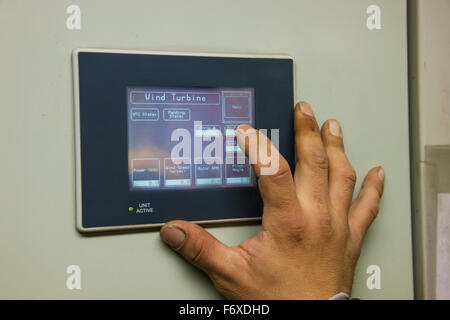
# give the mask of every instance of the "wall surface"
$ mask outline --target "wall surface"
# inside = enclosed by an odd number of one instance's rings
[[[1,97],[0,138],[1,152],[0,202],[2,206],[0,217],[0,298],[137,298],[220,298],[205,276],[187,264],[163,245],[157,231],[97,236],[81,236],[75,229],[75,168],[71,52],[76,47],[180,51],[249,53],[281,53],[293,56],[296,63],[296,98],[311,102],[318,119],[337,118],[343,125],[347,152],[358,174],[358,186],[371,166],[383,165],[388,175],[379,216],[367,236],[356,274],[353,294],[364,299],[413,298],[409,170],[406,11],[406,1],[379,0],[375,1],[357,0],[208,1],[204,0],[176,1],[131,0],[125,1],[23,1],[1,0],[0,5],[0,93]],[[208,228],[219,239],[231,246],[257,233],[259,225]],[[82,273],[82,290],[66,289],[66,267],[73,264],[80,265]],[[66,28],[66,8],[71,4],[80,5],[82,17],[81,30],[71,31]],[[381,30],[370,30],[366,27],[367,7],[375,3],[381,7]],[[381,290],[368,290],[366,268],[374,264],[381,268]]]
[[[410,101],[411,110],[410,115],[412,139],[411,147],[412,155],[412,168],[414,239],[415,293],[417,298],[426,299],[436,299],[436,284],[441,281],[437,271],[437,264],[436,245],[439,238],[437,234],[438,227],[437,206],[438,193],[450,193],[449,185],[450,169],[448,162],[450,158],[450,40],[450,1],[446,0],[427,1],[423,0],[414,0],[409,2],[408,14],[409,26],[409,57]],[[449,260],[448,256],[440,258]]]

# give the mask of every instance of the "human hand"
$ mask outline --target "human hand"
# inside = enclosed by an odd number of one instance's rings
[[[274,175],[260,175],[261,169],[271,164],[262,164],[259,158],[253,167],[258,179],[259,189],[264,203],[262,229],[257,235],[236,246],[226,246],[198,225],[189,222],[177,220],[165,224],[161,230],[162,239],[189,262],[206,272],[219,292],[230,299],[328,299],[341,291],[350,295],[356,263],[359,257],[364,236],[378,212],[379,201],[383,192],[385,172],[381,166],[370,170],[356,199],[352,202],[356,175],[345,154],[341,127],[336,120],[327,120],[320,130],[308,103],[302,102],[295,107],[295,147],[298,160],[293,177],[287,162],[272,145],[272,151],[279,160],[279,169]],[[249,156],[248,136],[255,135],[259,139],[269,139],[247,125],[241,125],[237,131],[238,144]]]

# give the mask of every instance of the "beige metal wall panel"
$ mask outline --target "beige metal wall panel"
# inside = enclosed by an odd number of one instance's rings
[[[116,298],[142,299],[147,298],[220,298],[206,277],[181,259],[162,243],[157,232],[144,232],[82,237],[75,229],[75,169],[71,51],[78,47],[147,50],[236,53],[288,54],[294,57],[296,64],[296,98],[311,102],[319,122],[336,117],[343,126],[347,152],[358,174],[358,186],[371,166],[383,165],[387,174],[385,191],[379,215],[367,236],[357,269],[353,294],[364,299],[409,299],[413,297],[410,201],[407,64],[406,0],[344,0],[258,0],[218,1],[204,0],[178,1],[129,0],[125,1],[87,0],[70,1],[42,0],[38,1],[2,0],[0,4],[0,109],[1,176],[0,181],[0,298],[59,298],[63,299]],[[260,227],[256,225],[237,225],[207,229],[230,246],[256,234]],[[81,266],[82,290],[68,290],[66,268],[70,265]],[[81,8],[81,30],[68,30],[66,8],[75,3]],[[381,272],[381,289],[368,289],[366,282],[369,276],[366,271],[370,265],[379,265]],[[381,10],[381,29],[369,30],[367,8],[375,3]]]

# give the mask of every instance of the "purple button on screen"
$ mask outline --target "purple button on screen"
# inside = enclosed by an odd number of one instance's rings
[[[254,126],[255,113],[253,88],[169,88],[127,87],[129,179],[130,190],[139,191],[149,190],[235,187],[247,187],[256,185],[250,164],[236,143],[235,130],[238,125],[244,123]]]

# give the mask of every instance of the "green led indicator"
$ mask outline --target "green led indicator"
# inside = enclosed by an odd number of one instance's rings
[[[130,206],[129,209],[128,207],[129,212],[133,212],[134,210],[134,208]]]

